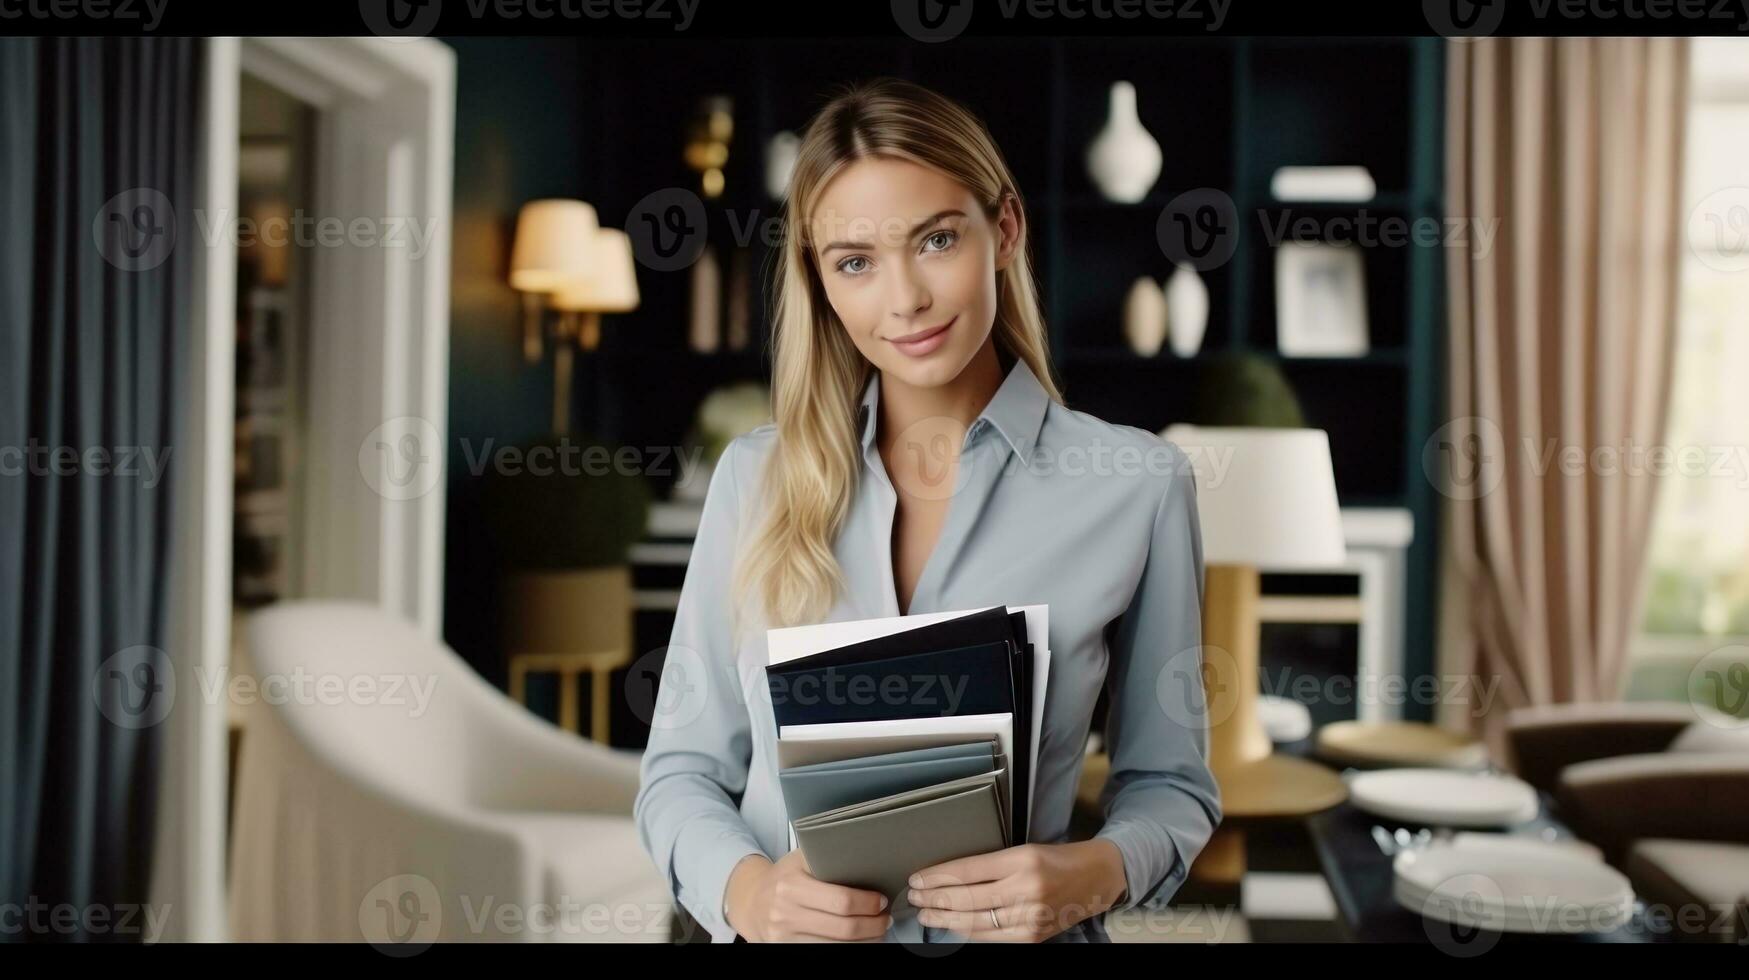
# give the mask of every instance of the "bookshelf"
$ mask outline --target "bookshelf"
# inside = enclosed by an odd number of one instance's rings
[[[721,383],[764,376],[770,246],[748,223],[780,215],[763,190],[764,144],[777,130],[799,130],[835,84],[881,73],[908,77],[960,100],[984,119],[1020,184],[1057,370],[1070,406],[1151,431],[1194,418],[1199,378],[1214,353],[1251,352],[1278,365],[1301,401],[1309,424],[1330,432],[1341,504],[1347,507],[1401,507],[1412,514],[1416,534],[1406,560],[1406,675],[1432,673],[1438,499],[1420,463],[1443,397],[1443,42],[1436,38],[964,38],[931,46],[903,38],[581,41],[599,99],[589,129],[613,139],[592,145],[604,222],[615,223],[651,188],[694,185],[680,158],[681,132],[700,96],[721,91],[734,99],[736,122],[724,196],[710,207],[713,245],[751,250],[753,341],[743,351],[700,356],[685,348],[686,276],[640,270],[644,307],[608,326],[594,375],[599,388],[579,410],[622,443],[661,444],[678,439],[700,397]],[[1365,224],[1419,227],[1417,240],[1364,243],[1370,351],[1354,358],[1292,358],[1277,353],[1272,234],[1284,217],[1354,236]],[[1161,210],[1176,194],[1213,187],[1232,197],[1240,226],[1232,259],[1201,274],[1211,296],[1209,324],[1198,356],[1137,356],[1122,339],[1122,306],[1130,283],[1143,274],[1161,281],[1173,270],[1154,234]],[[1105,122],[1107,91],[1120,78],[1137,85],[1139,115],[1164,152],[1163,174],[1144,202],[1131,205],[1103,200],[1085,173],[1084,150]],[[1269,196],[1269,176],[1281,165],[1364,164],[1378,183],[1378,196],[1364,203],[1286,203]],[[1406,718],[1427,720],[1426,706],[1408,705]]]

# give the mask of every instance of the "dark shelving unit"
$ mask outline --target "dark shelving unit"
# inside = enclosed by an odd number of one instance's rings
[[[705,94],[732,96],[736,120],[725,195],[709,208],[712,242],[726,251],[737,244],[734,228],[781,216],[763,190],[764,143],[778,130],[798,131],[839,84],[878,74],[906,76],[960,100],[984,120],[1020,183],[1057,372],[1070,405],[1112,421],[1156,431],[1194,416],[1199,381],[1213,354],[1248,351],[1278,364],[1302,402],[1309,424],[1329,431],[1343,506],[1402,506],[1414,515],[1416,537],[1408,557],[1406,675],[1432,673],[1438,497],[1421,471],[1421,448],[1432,433],[1439,404],[1444,340],[1443,263],[1438,242],[1372,245],[1365,250],[1370,351],[1359,357],[1291,358],[1276,352],[1274,252],[1265,229],[1290,216],[1440,221],[1443,196],[1443,42],[1436,38],[1100,38],[961,39],[933,46],[902,39],[582,40],[592,84],[601,94],[586,141],[603,182],[596,199],[604,222],[618,226],[637,199],[656,188],[697,185],[680,157],[684,124]],[[640,270],[643,305],[610,325],[580,393],[582,416],[626,444],[673,444],[701,397],[717,384],[767,376],[765,328],[773,251],[756,233],[748,243],[756,276],[749,304],[754,338],[744,351],[699,356],[684,346],[688,275]],[[1232,197],[1241,227],[1232,259],[1201,274],[1212,297],[1209,324],[1198,356],[1137,356],[1123,343],[1123,298],[1137,276],[1163,280],[1173,269],[1157,243],[1155,225],[1167,201],[1196,188],[1217,188]],[[1108,87],[1120,78],[1136,84],[1141,121],[1163,146],[1163,175],[1142,204],[1118,204],[1103,200],[1086,174],[1084,151],[1106,120]],[[1377,182],[1378,195],[1365,203],[1275,201],[1269,177],[1279,166],[1364,164]]]

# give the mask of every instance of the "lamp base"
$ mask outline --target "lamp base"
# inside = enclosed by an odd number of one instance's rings
[[[1206,566],[1203,617],[1203,669],[1209,721],[1209,766],[1220,788],[1223,822],[1193,864],[1192,873],[1200,882],[1233,885],[1243,876],[1246,862],[1242,827],[1226,825],[1227,820],[1299,818],[1336,806],[1347,798],[1346,785],[1334,770],[1310,760],[1276,754],[1259,717],[1260,671],[1258,603],[1261,577],[1255,567],[1213,564]]]

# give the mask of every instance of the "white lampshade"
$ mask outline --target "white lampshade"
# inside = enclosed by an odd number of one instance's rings
[[[1328,437],[1324,430],[1173,425],[1161,434],[1187,452],[1197,475],[1197,505],[1200,516],[1205,563],[1252,566],[1264,570],[1303,570],[1328,568],[1346,561],[1346,552]]]
[[[581,275],[570,278],[555,291],[552,301],[553,308],[567,312],[625,312],[635,309],[639,302],[633,248],[628,234],[620,229],[604,228],[596,232],[587,269]]]
[[[510,281],[513,288],[527,292],[551,292],[588,269],[595,236],[599,228],[595,209],[584,201],[568,199],[541,199],[528,202],[520,209],[511,260]]]

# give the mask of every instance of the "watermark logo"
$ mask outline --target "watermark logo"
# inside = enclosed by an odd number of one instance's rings
[[[1492,35],[1501,26],[1505,11],[1505,0],[1423,0],[1423,11],[1428,24],[1437,33],[1452,40],[1468,40]]]
[[[959,419],[949,416],[930,416],[914,422],[898,434],[894,449],[903,457],[904,463],[893,468],[895,490],[911,499],[937,501],[955,497],[966,485],[979,457],[963,454],[971,431]],[[973,425],[988,425],[980,420]]]
[[[143,33],[155,32],[160,24],[169,0],[0,0],[0,22],[29,18],[40,19],[65,19],[106,20],[120,22],[139,21]]]
[[[1220,189],[1204,187],[1183,192],[1168,202],[1156,222],[1156,235],[1160,248],[1168,258],[1191,266],[1199,272],[1206,272],[1224,265],[1236,252],[1239,225],[1236,207],[1232,198]]]
[[[116,195],[105,202],[93,219],[92,233],[100,257],[119,270],[135,272],[154,269],[168,258],[175,246],[177,221],[175,210],[168,197],[154,188],[136,187]]]
[[[1476,500],[1496,489],[1504,475],[1506,450],[1504,437],[1498,426],[1487,418],[1471,416],[1453,420],[1440,427],[1424,444],[1421,463],[1425,476],[1440,493],[1454,500]]]
[[[435,30],[442,12],[442,0],[359,0],[360,16],[365,26],[372,34],[392,40],[403,41],[428,36]]]
[[[701,255],[707,243],[707,220],[703,202],[696,194],[684,188],[664,188],[652,192],[638,201],[627,215],[624,226],[632,243],[636,259],[646,267],[658,271],[675,271],[691,266]]]
[[[1157,703],[1167,718],[1184,729],[1195,730],[1222,723],[1231,716],[1237,705],[1239,692],[1219,679],[1237,677],[1237,662],[1231,653],[1218,646],[1198,646],[1182,650],[1169,659],[1156,674],[1154,690]]]
[[[1435,947],[1452,956],[1470,958],[1484,954],[1498,944],[1505,922],[1506,898],[1499,884],[1487,874],[1465,873],[1443,880],[1424,899],[1421,910],[1425,932]]]
[[[624,693],[629,707],[638,718],[653,729],[668,730],[684,729],[697,721],[705,711],[710,699],[712,679],[703,655],[689,647],[671,645],[646,652],[628,669],[624,683]]]
[[[443,914],[441,897],[435,883],[421,875],[409,873],[389,877],[371,888],[360,902],[358,913],[359,932],[373,947],[390,956],[403,957],[415,955],[427,949],[441,934]]]
[[[1688,216],[1686,232],[1690,249],[1702,263],[1715,271],[1733,273],[1749,270],[1749,187],[1735,186],[1713,192],[1699,202]]]
[[[149,645],[137,645],[120,650],[101,662],[91,677],[93,699],[103,716],[117,726],[130,729],[145,729],[163,722],[170,714],[176,699],[176,675],[173,663],[165,651]]]
[[[973,0],[891,0],[891,12],[897,26],[906,34],[916,40],[927,43],[939,43],[958,37],[969,25],[973,11]]]
[[[437,486],[443,471],[442,440],[433,424],[419,416],[401,416],[387,421],[372,430],[360,444],[357,457],[360,473],[370,489],[386,500],[409,500],[423,497]]]
[[[1731,645],[1715,649],[1702,658],[1690,672],[1687,687],[1689,703],[1701,720],[1718,727],[1737,729],[1749,727],[1749,645]]]

